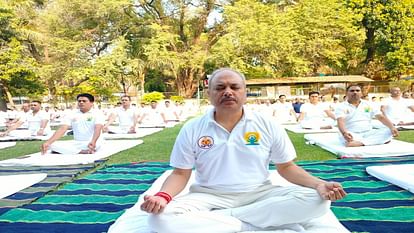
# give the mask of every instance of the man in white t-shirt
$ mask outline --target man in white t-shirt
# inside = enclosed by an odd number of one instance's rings
[[[96,152],[102,144],[100,137],[104,122],[104,115],[98,110],[93,110],[94,98],[91,94],[84,93],[77,96],[78,107],[79,108],[64,118],[60,127],[49,140],[42,144],[41,149],[42,154],[46,153],[50,146],[51,151],[62,154],[91,154]],[[55,141],[63,136],[70,126],[72,127],[74,138],[74,140],[68,141]]]
[[[32,136],[46,136],[51,133],[49,122],[49,117],[47,113],[41,110],[41,102],[34,99],[30,104],[31,111],[29,111],[20,117],[18,121],[14,124],[9,127],[6,131],[0,134],[0,136],[4,136],[8,135],[19,138],[24,138]],[[26,123],[27,129],[18,129]]]
[[[374,107],[371,102],[361,99],[362,95],[362,88],[358,85],[351,85],[347,87],[346,101],[339,105],[335,113],[337,117],[338,125],[340,132],[340,138],[347,147],[353,147],[383,144],[389,142],[393,136],[395,137],[399,135],[398,131],[387,117],[383,115],[379,109]],[[388,128],[373,129],[372,124],[372,120],[373,116]]]
[[[121,106],[114,109],[110,115],[108,121],[104,126],[102,131],[117,134],[132,134],[136,133],[136,127],[138,119],[137,120],[138,117],[136,113],[136,109],[131,107],[131,98],[128,96],[125,96],[121,97]],[[117,117],[119,125],[117,126],[111,126],[111,125],[114,121]]]
[[[198,232],[234,232],[293,227],[304,230],[299,223],[324,215],[329,210],[330,200],[342,199],[346,194],[339,183],[327,182],[312,176],[293,162],[296,156],[295,150],[285,131],[281,126],[259,113],[249,111],[243,108],[246,98],[245,76],[234,70],[224,67],[212,73],[208,90],[209,98],[214,107],[203,116],[190,121],[181,130],[176,140],[171,156],[170,164],[174,169],[157,194],[145,196],[141,209],[152,214],[149,218],[149,224],[152,231],[173,233]],[[297,186],[284,187],[270,184],[268,167],[271,160],[275,164],[280,175]],[[194,167],[195,169],[195,183],[191,186],[189,194],[174,198],[187,184]]]
[[[168,100],[167,99],[164,103],[164,112],[166,121],[179,121],[180,119],[178,112],[178,109],[174,106],[170,104],[172,103]]]
[[[334,126],[335,116],[330,109],[328,105],[319,102],[320,96],[319,92],[315,91],[311,91],[309,94],[309,102],[302,105],[300,109],[300,114],[298,120],[303,129],[330,129]]]
[[[390,98],[384,100],[381,106],[381,110],[391,121],[395,125],[400,125],[398,126],[407,125],[414,125],[414,103],[409,99],[402,98],[402,94],[399,87],[392,87],[390,90]]]
[[[140,124],[151,126],[158,126],[165,125],[167,122],[164,112],[158,105],[157,101],[151,101],[150,106],[149,108],[145,108],[138,121],[139,125]]]
[[[279,123],[284,124],[282,123],[296,122],[296,114],[294,110],[293,105],[289,102],[286,101],[286,95],[281,94],[279,97],[280,102],[275,104],[274,110],[274,115]]]

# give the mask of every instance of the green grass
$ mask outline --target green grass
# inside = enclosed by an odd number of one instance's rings
[[[161,131],[143,138],[144,143],[128,150],[126,150],[111,156],[105,164],[112,164],[147,161],[169,161],[169,156],[177,135],[182,126],[182,123],[172,128],[167,128]],[[317,146],[305,144],[303,134],[299,134],[288,132],[288,134],[294,145],[298,155],[297,159],[298,161],[309,160],[323,160],[336,159],[335,155],[322,149]],[[27,142],[17,142],[17,145],[13,147],[0,150],[0,160],[12,158],[32,153],[39,152],[39,149],[42,142],[38,141],[31,141]],[[402,131],[398,139],[401,140],[414,143],[414,131]],[[71,135],[63,138],[66,139],[72,139]]]

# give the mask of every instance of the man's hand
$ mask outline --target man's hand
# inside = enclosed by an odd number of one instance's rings
[[[39,129],[37,132],[37,136],[43,136],[44,134],[44,129]]]
[[[128,132],[128,134],[132,134],[136,133],[135,127],[133,126],[131,126]]]
[[[106,125],[104,125],[102,129],[102,130],[104,133],[108,132],[108,126]]]
[[[394,137],[398,137],[399,135],[399,131],[394,127],[391,128],[391,132],[393,136]]]
[[[346,141],[349,142],[353,140],[352,134],[348,132],[346,132],[342,133],[343,136]]]
[[[144,197],[144,202],[145,203],[141,204],[141,210],[145,211],[146,212],[154,214],[158,214],[162,212],[166,206],[167,205],[167,201],[162,197],[158,196],[146,195]]]
[[[41,148],[41,154],[44,155],[47,151],[49,148],[50,144],[47,142],[46,142],[42,144],[40,150]]]
[[[92,142],[91,141],[88,145],[88,153],[93,154],[95,151],[96,153],[96,143]]]
[[[316,187],[316,189],[320,195],[323,199],[328,200],[334,201],[339,200],[343,198],[347,195],[340,183],[334,182],[323,182]]]

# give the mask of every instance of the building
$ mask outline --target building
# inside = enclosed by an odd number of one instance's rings
[[[266,99],[276,98],[280,95],[283,94],[287,96],[302,97],[307,98],[309,91],[318,91],[322,94],[328,97],[339,96],[345,95],[347,84],[352,83],[358,83],[363,84],[364,88],[363,92],[368,93],[368,90],[371,89],[371,84],[374,80],[365,77],[360,75],[349,75],[347,76],[326,76],[304,77],[290,77],[266,79],[250,79],[246,81],[248,97],[259,98],[268,98]]]

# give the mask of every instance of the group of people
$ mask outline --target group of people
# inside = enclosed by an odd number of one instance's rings
[[[0,133],[0,137],[11,136],[18,138],[27,138],[31,136],[43,136],[49,139],[42,145],[41,150],[44,154],[49,148],[53,153],[70,154],[88,154],[96,152],[102,144],[102,138],[101,133],[122,134],[134,134],[139,124],[161,125],[173,121],[180,121],[183,111],[176,107],[171,105],[170,101],[166,99],[164,108],[159,107],[157,101],[152,101],[150,107],[138,110],[131,105],[131,98],[128,96],[121,96],[121,105],[105,112],[93,106],[96,99],[90,94],[84,93],[77,96],[77,109],[69,111],[59,120],[59,127],[54,134],[50,126],[50,115],[42,109],[40,101],[33,101],[29,104],[23,104],[23,111],[19,116],[12,120],[5,119],[6,130]],[[70,128],[73,132],[74,140],[68,141],[56,141],[67,133]],[[116,121],[118,125],[112,125]]]

